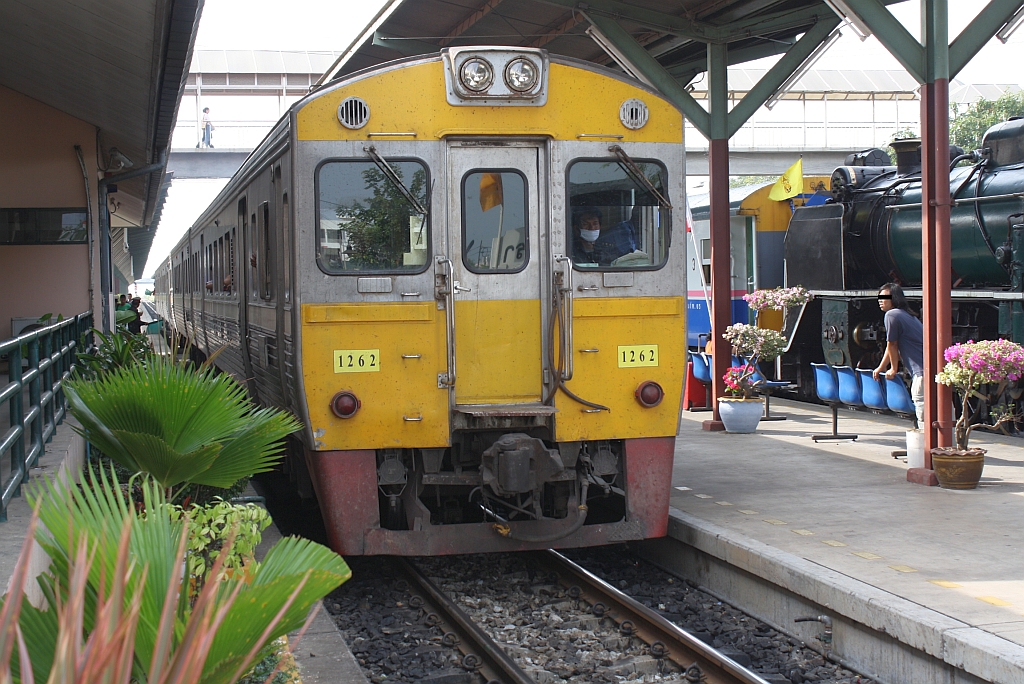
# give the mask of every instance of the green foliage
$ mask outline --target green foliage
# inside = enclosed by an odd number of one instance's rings
[[[1007,92],[995,100],[982,99],[972,104],[967,105],[951,104],[950,142],[961,147],[966,151],[972,151],[981,147],[983,135],[992,126],[1007,120],[1012,116],[1024,116],[1024,92],[1018,92]]]
[[[288,649],[284,639],[279,639],[272,644],[273,649],[267,656],[257,663],[247,675],[236,684],[299,684],[301,681],[298,675],[298,669]]]
[[[154,357],[146,365],[118,369],[91,382],[77,379],[64,385],[70,409],[82,427],[75,429],[107,456],[133,471],[151,474],[164,488],[171,488],[184,482],[216,487],[231,487],[241,478],[272,469],[282,456],[282,439],[301,426],[294,418],[275,409],[253,409],[246,399],[246,390],[229,376],[216,373],[212,368],[201,368]]]
[[[354,265],[369,269],[384,269],[401,267],[404,253],[410,250],[410,217],[416,212],[398,188],[376,168],[369,168],[362,173],[367,187],[373,194],[367,205],[357,201],[350,205],[338,207],[337,216],[348,221],[342,221],[340,225],[347,233],[347,254]],[[408,188],[413,196],[425,201],[425,173],[421,170],[414,172],[412,181]],[[396,167],[394,172],[401,180],[403,171]]]
[[[225,544],[199,595],[190,593],[191,579],[180,571],[197,526],[168,503],[163,488],[148,477],[140,482],[146,503],[141,509],[133,505],[112,473],[104,473],[84,487],[68,486],[47,479],[29,488],[29,499],[43,523],[35,537],[52,561],[48,572],[38,579],[49,604],[43,611],[24,603],[17,618],[36,681],[88,682],[106,679],[51,678],[51,670],[68,665],[61,649],[67,643],[87,639],[89,644],[124,622],[131,628],[131,638],[120,640],[111,660],[131,663],[132,678],[152,684],[231,684],[271,649],[270,643],[301,626],[311,607],[352,574],[342,559],[327,548],[305,540],[287,538],[278,543],[251,573],[227,573],[225,563],[232,552],[231,542]],[[77,627],[63,619],[68,606],[80,612]],[[17,672],[20,658],[0,663],[0,680],[8,663]],[[9,633],[0,631],[0,655],[4,654]],[[112,606],[129,618],[111,622]],[[82,657],[92,657],[88,647]]]
[[[136,335],[125,329],[119,329],[107,335],[94,328],[92,333],[99,338],[99,345],[94,353],[78,353],[78,366],[76,366],[76,376],[92,380],[102,378],[118,369],[129,368],[145,363],[147,358],[152,352],[152,347],[146,335]]]
[[[253,554],[262,537],[261,533],[268,527],[272,519],[266,510],[254,504],[238,505],[221,500],[206,506],[191,506],[186,510],[178,506],[173,507],[169,514],[175,522],[186,516],[191,520],[192,528],[188,544],[187,564],[189,575],[200,589],[231,534],[237,535],[223,564],[226,570],[251,572],[256,566]]]

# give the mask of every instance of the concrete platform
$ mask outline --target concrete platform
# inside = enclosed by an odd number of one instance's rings
[[[904,446],[907,420],[841,409],[839,432],[860,434],[857,442],[813,443],[810,435],[830,432],[831,415],[827,408],[776,399],[772,412],[788,416],[786,421],[761,423],[755,435],[735,435],[702,431],[701,423],[709,414],[683,412],[677,444],[671,503],[674,509],[669,533],[716,561],[738,566],[743,572],[782,587],[814,606],[823,606],[842,618],[865,626],[942,661],[965,682],[964,671],[984,681],[1024,683],[1024,440],[975,431],[970,444],[988,449],[982,483],[977,490],[955,491],[907,483],[906,464],[889,453]],[[817,634],[821,625],[788,625],[789,631]],[[835,649],[841,650],[841,631],[837,625]],[[697,568],[696,574],[710,579],[709,570]],[[890,681],[925,681],[894,676]]]

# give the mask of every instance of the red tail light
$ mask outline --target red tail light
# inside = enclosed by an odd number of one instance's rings
[[[343,391],[336,394],[331,401],[331,410],[337,417],[345,419],[353,416],[361,408],[361,402],[351,391]]]
[[[652,408],[658,406],[664,398],[664,392],[660,385],[653,381],[645,381],[640,384],[635,391],[634,395],[638,402],[643,406],[647,408]]]

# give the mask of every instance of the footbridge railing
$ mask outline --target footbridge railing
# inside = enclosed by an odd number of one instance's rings
[[[0,386],[0,412],[7,403],[10,417],[9,427],[0,436],[0,459],[10,458],[10,472],[6,477],[0,476],[0,523],[7,520],[7,506],[14,497],[20,496],[22,485],[28,481],[28,474],[52,439],[57,426],[62,423],[68,408],[62,387],[75,364],[82,342],[91,336],[93,313],[86,312],[74,317],[48,325],[0,343],[0,358],[7,357],[7,383]]]

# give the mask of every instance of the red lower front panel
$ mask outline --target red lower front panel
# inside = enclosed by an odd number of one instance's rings
[[[376,458],[373,451],[347,451],[305,452],[332,549],[343,555],[439,555],[592,546],[664,536],[667,532],[668,510],[675,437],[625,439],[626,520],[615,523],[586,525],[574,533],[554,542],[523,542],[499,536],[490,523],[446,525],[430,525],[421,530],[395,531],[380,528],[377,488]],[[529,532],[539,528],[539,523],[513,523],[512,528]],[[568,526],[572,521],[546,523],[545,531],[553,524]]]

